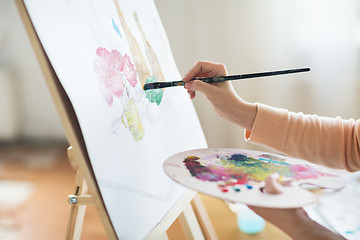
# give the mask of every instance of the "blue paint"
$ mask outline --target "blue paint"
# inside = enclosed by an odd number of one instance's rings
[[[259,160],[268,162],[273,163],[275,163],[281,165],[289,165],[289,163],[285,162],[284,162],[273,160],[261,158],[259,158]]]
[[[254,188],[250,185],[246,185],[246,186],[248,189],[252,189]]]
[[[114,29],[118,34],[120,37],[121,39],[122,37],[120,31],[118,27],[114,21],[112,17],[112,24]]]

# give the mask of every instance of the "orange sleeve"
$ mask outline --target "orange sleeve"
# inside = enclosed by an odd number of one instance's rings
[[[252,131],[245,130],[245,139],[249,142],[261,144],[269,147],[275,150],[293,157],[304,159],[313,163],[325,165],[329,167],[345,169],[349,171],[356,171],[360,170],[360,120],[355,121],[354,119],[345,120],[338,117],[334,118],[320,117],[316,115],[306,115],[302,113],[296,113],[290,112],[284,109],[270,107],[262,104],[257,104],[257,112]]]

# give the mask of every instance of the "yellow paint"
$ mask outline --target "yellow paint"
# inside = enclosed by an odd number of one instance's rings
[[[124,107],[124,113],[126,120],[128,129],[129,129],[132,135],[134,140],[137,142],[142,140],[144,136],[144,129],[141,120],[140,115],[136,106],[135,103],[134,99],[131,97],[125,102]]]

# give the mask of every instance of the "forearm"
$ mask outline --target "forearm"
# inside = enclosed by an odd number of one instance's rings
[[[352,120],[342,120],[339,118],[327,118],[314,115],[305,115],[301,113],[293,113],[284,109],[274,108],[264,105],[259,104],[257,114],[252,131],[246,131],[246,137],[248,141],[265,145],[278,151],[298,158],[302,158],[314,163],[323,164],[333,168],[344,168],[350,171],[355,171],[360,169],[360,158],[359,145],[360,132],[359,127],[360,123]]]
[[[289,113],[289,120],[288,135],[284,144],[284,151],[289,152],[293,155],[310,161],[318,164],[322,164],[334,168],[342,168],[351,171],[356,171],[360,170],[360,156],[358,139],[360,136],[358,127],[353,119],[345,120],[338,117],[334,118],[322,117],[315,115],[305,115],[301,113]]]
[[[271,223],[280,229],[294,240],[319,240],[326,239],[330,240],[345,239],[340,235],[329,230],[311,219],[307,214],[302,208],[290,209],[279,209],[263,208],[259,207],[249,206],[254,212],[262,217],[267,221]]]
[[[293,239],[296,240],[304,240],[302,239],[311,240],[331,240],[346,239],[338,234],[329,230],[311,219],[307,215],[302,209],[297,209],[288,212],[287,216],[283,216],[283,219],[279,219],[271,221],[272,223],[283,231]]]

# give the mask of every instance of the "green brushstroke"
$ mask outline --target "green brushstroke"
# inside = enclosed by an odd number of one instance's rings
[[[156,102],[156,103],[158,106],[161,102],[163,95],[163,89],[154,89],[150,90],[145,90],[146,98],[152,103]],[[152,75],[148,77],[147,78],[145,83],[152,83],[157,82],[156,78]]]

